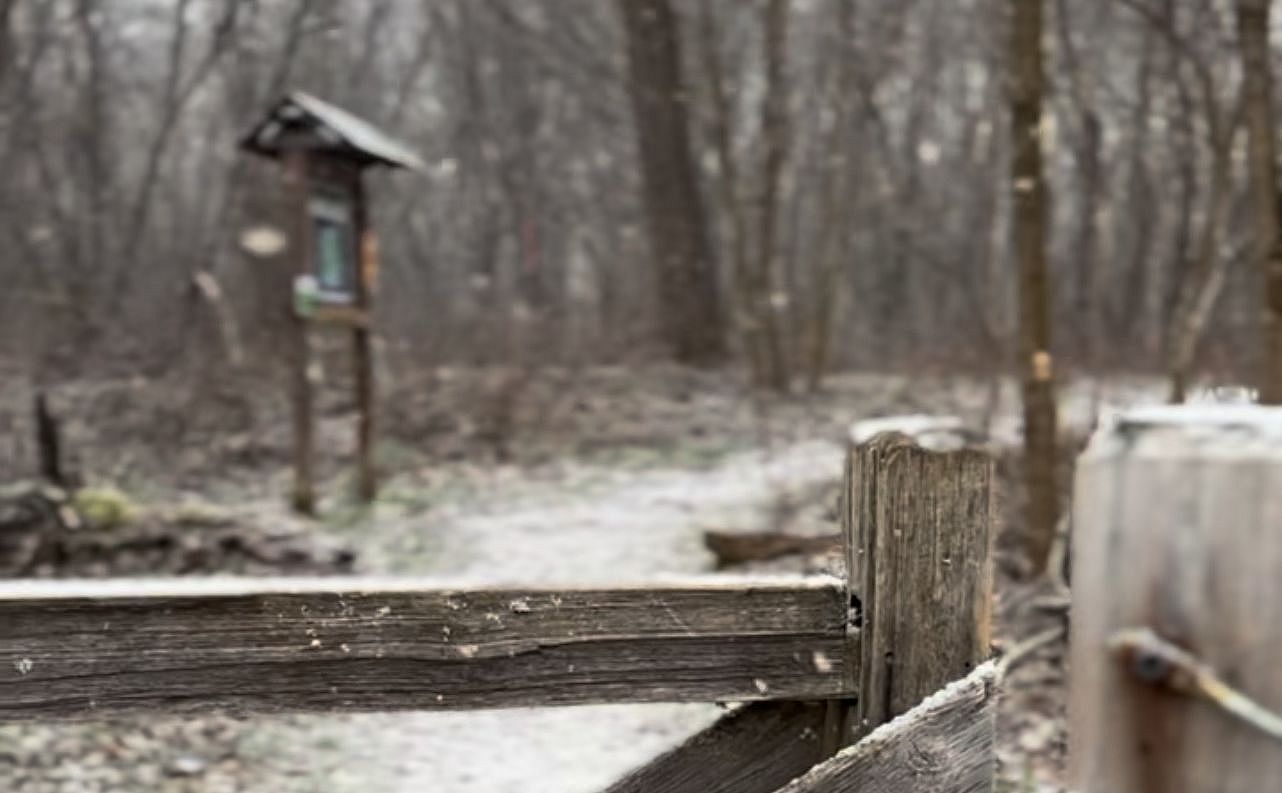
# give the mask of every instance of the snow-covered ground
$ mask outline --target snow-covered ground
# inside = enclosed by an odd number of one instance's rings
[[[359,528],[364,556],[377,568],[489,583],[631,582],[708,571],[712,560],[701,544],[704,528],[750,529],[766,522],[778,500],[840,477],[842,469],[841,449],[835,442],[809,440],[772,449],[734,454],[709,469],[663,468],[640,471],[592,467],[568,461],[550,482],[521,476],[478,489],[483,497],[457,500],[412,517],[373,519]],[[275,790],[357,791],[361,790],[522,793],[594,791],[713,721],[721,711],[714,705],[645,705],[433,714],[423,713],[345,717],[303,717],[277,723],[244,747],[244,762],[257,766]],[[1137,403],[1160,401],[1159,385],[1147,382],[1099,388],[1084,382],[1064,389],[1061,398],[1061,425],[1086,431],[1100,413]],[[1001,443],[1019,443],[1019,419],[1011,393],[995,417],[990,433]]]
[[[991,414],[991,435],[1003,443],[1019,442],[1017,389],[1009,383],[994,406],[981,384],[964,384],[924,402],[876,395],[906,392],[902,382],[893,382],[869,396],[836,400],[829,432],[797,424],[791,441],[779,439],[769,450],[740,451],[710,461],[653,461],[643,466],[589,463],[569,457],[534,468],[472,467],[459,482],[442,483],[443,470],[430,468],[431,487],[407,473],[389,482],[374,512],[342,525],[335,519],[325,527],[359,549],[362,571],[447,578],[452,582],[548,584],[643,581],[710,571],[712,559],[702,546],[703,529],[749,530],[769,524],[781,500],[795,499],[841,477],[841,435],[830,428],[852,418],[903,412],[955,413],[973,427],[979,414]],[[163,790],[169,793],[415,791],[505,791],[570,793],[595,790],[711,722],[720,712],[716,704],[609,706],[535,710],[282,717],[245,721],[148,719],[108,725],[0,727],[0,789],[48,792]],[[1061,424],[1085,430],[1100,409],[1161,400],[1161,384],[1138,380],[1099,389],[1088,383],[1071,384],[1061,394]],[[251,498],[245,510],[279,515],[280,505]]]
[[[701,530],[712,527],[750,527],[763,521],[778,497],[840,476],[842,463],[838,445],[809,441],[774,451],[735,454],[708,470],[577,470],[557,478],[564,484],[515,485],[494,491],[483,505],[447,504],[415,516],[365,523],[360,528],[364,553],[377,566],[398,572],[448,576],[451,581],[549,583],[584,581],[634,582],[707,571],[712,560],[702,548]],[[240,748],[241,761],[258,772],[256,789],[280,791],[390,791],[448,793],[467,791],[572,793],[595,790],[713,721],[721,710],[713,704],[608,706],[475,712],[296,717],[265,721]]]

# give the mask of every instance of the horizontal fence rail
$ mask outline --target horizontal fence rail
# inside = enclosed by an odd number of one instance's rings
[[[192,579],[157,581],[6,582],[0,585],[0,719],[87,719],[138,711],[189,712],[366,711],[453,709],[628,702],[810,700],[851,696],[856,675],[846,650],[847,597],[843,583],[833,578],[749,581],[719,578],[654,587],[535,589],[430,588],[422,582],[349,579]]]
[[[827,793],[844,790],[980,793],[992,787],[994,667],[987,665],[992,572],[992,459],[968,449],[925,449],[907,434],[879,434],[848,450],[841,542],[851,580],[706,578],[640,586],[479,588],[403,579],[202,579],[0,582],[0,720],[100,718],[130,713],[441,710],[628,702],[734,701],[747,703],[671,751],[634,770],[606,793]]]

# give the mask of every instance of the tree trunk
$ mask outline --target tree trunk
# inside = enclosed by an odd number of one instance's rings
[[[62,463],[61,436],[60,422],[50,409],[46,395],[43,391],[38,391],[34,398],[34,411],[38,457],[41,479],[59,487],[66,487],[67,481]]]
[[[1232,153],[1239,126],[1239,111],[1223,112],[1216,103],[1213,89],[1203,86],[1203,93],[1206,110],[1208,142],[1212,155],[1208,203],[1195,258],[1185,270],[1176,292],[1177,298],[1169,338],[1168,365],[1171,389],[1169,399],[1173,404],[1184,401],[1192,377],[1197,348],[1226,281],[1230,259],[1221,250],[1221,238],[1229,220],[1232,194]]]
[[[1059,508],[1056,484],[1056,411],[1050,343],[1049,294],[1046,242],[1048,190],[1042,169],[1041,128],[1044,85],[1042,44],[1043,20],[1042,0],[1010,0],[1013,13],[1009,52],[1011,135],[1013,154],[1011,174],[1014,250],[1019,269],[1020,351],[1024,415],[1026,509],[1025,514],[1029,556],[1035,573],[1043,572],[1054,540]]]
[[[1265,302],[1263,324],[1265,358],[1260,386],[1260,402],[1270,404],[1282,404],[1282,241],[1279,237],[1275,127],[1273,107],[1273,84],[1270,65],[1269,34],[1271,0],[1237,0],[1237,24],[1244,79],[1246,119],[1249,132],[1249,168],[1253,213],[1253,257],[1264,285]]]
[[[781,289],[776,271],[776,254],[782,172],[787,154],[789,130],[788,119],[788,88],[786,73],[789,0],[768,0],[762,16],[763,56],[765,63],[765,90],[761,111],[761,129],[763,156],[761,189],[759,199],[760,246],[751,286],[754,319],[760,326],[765,370],[759,373],[759,384],[781,392],[789,390],[790,376],[780,319],[781,308],[786,304],[775,296],[789,297]]]
[[[852,164],[850,160],[855,72],[855,24],[853,3],[841,3],[838,12],[838,44],[834,78],[829,84],[828,97],[837,115],[832,134],[825,142],[825,186],[820,207],[820,239],[811,313],[805,334],[804,362],[808,392],[817,392],[828,369],[841,268],[849,252],[848,220],[845,216],[853,199],[849,186]]]
[[[1077,219],[1070,250],[1077,271],[1072,298],[1075,332],[1073,351],[1087,370],[1098,368],[1097,351],[1101,328],[1101,297],[1098,246],[1098,219],[1106,199],[1107,184],[1103,168],[1103,121],[1096,107],[1083,63],[1072,36],[1069,0],[1056,0],[1055,9],[1059,47],[1068,73],[1068,93],[1073,107],[1072,148],[1078,186]]]
[[[10,70],[13,48],[13,11],[16,6],[16,0],[0,0],[0,86]]]
[[[708,254],[707,232],[688,124],[688,92],[683,82],[679,23],[669,0],[618,0],[627,38],[629,89],[634,111],[642,176],[644,204],[648,219],[652,257],[654,261],[666,340],[675,358],[685,364],[708,365],[722,361],[725,351],[715,272]]]
[[[710,118],[718,166],[717,193],[729,222],[725,237],[729,253],[734,292],[733,305],[734,327],[739,336],[754,384],[764,382],[763,374],[767,369],[761,323],[757,321],[752,290],[753,281],[748,246],[749,220],[747,202],[741,200],[738,162],[733,151],[732,110],[730,96],[721,62],[713,9],[709,0],[703,0],[700,5],[699,25],[700,49],[712,107]]]

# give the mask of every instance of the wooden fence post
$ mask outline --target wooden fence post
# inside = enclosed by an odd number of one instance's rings
[[[313,432],[310,334],[308,320],[297,314],[292,279],[289,292],[281,297],[290,319],[291,335],[289,349],[291,419],[293,435],[293,454],[294,478],[291,504],[297,512],[310,515],[315,512],[312,460],[313,448]],[[311,252],[311,229],[307,206],[309,186],[308,160],[306,150],[297,149],[286,152],[285,178],[289,216],[293,231],[289,252],[293,273],[301,276],[310,272]]]
[[[610,787],[606,793],[641,791],[771,793],[888,721],[922,704],[918,719],[903,723],[863,749],[852,749],[814,771],[817,775],[795,790],[846,788],[847,781],[864,782],[874,770],[896,785],[907,775],[931,790],[979,790],[971,783],[991,781],[993,733],[992,667],[976,670],[989,655],[992,577],[993,467],[991,456],[967,446],[966,434],[958,420],[938,417],[902,417],[857,425],[847,460],[844,537],[850,573],[843,595],[849,604],[842,657],[813,655],[815,663],[842,676],[843,699],[815,702],[751,703]]]
[[[987,453],[967,446],[960,434],[910,416],[900,425],[914,435],[897,432],[895,422],[880,421],[877,434],[865,441],[858,426],[848,460],[844,527],[853,623],[851,650],[856,656],[858,699],[847,714],[843,734],[846,743],[860,738],[953,681],[968,675],[990,655],[992,586],[993,460]]]
[[[1282,568],[1282,409],[1237,406],[1151,407],[1129,411],[1096,434],[1077,467],[1074,509],[1074,589],[1070,693],[1070,787],[1084,793],[1209,791],[1239,793],[1276,789],[1282,776],[1282,746],[1268,710],[1282,711],[1282,601],[1277,591]],[[1230,715],[1225,706],[1238,706],[1247,717]]]
[[[362,175],[357,174],[356,178],[356,221],[359,243],[358,271],[356,281],[357,306],[363,315],[363,322],[358,323],[353,331],[353,360],[357,414],[356,452],[357,462],[357,492],[360,502],[369,503],[375,499],[377,492],[377,479],[374,456],[374,427],[375,401],[372,340],[372,297],[379,264],[377,240],[370,225],[367,198]]]

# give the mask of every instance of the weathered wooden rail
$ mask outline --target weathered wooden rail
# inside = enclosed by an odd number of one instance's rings
[[[431,710],[620,702],[729,701],[747,703],[704,732],[617,782],[610,791],[770,793],[791,782],[789,792],[843,790],[877,777],[889,785],[916,777],[937,793],[979,792],[992,777],[992,669],[986,660],[991,589],[992,463],[978,451],[930,451],[903,435],[889,433],[850,450],[843,539],[851,579],[710,579],[629,587],[483,589],[381,579],[230,579],[82,582],[9,582],[0,584],[0,720],[97,718],[125,713]]]
[[[841,581],[724,582],[608,589],[428,589],[411,581],[327,579],[300,581],[208,580],[76,582],[11,582],[0,585],[0,719],[96,717],[125,710],[228,711],[454,709],[620,702],[823,699],[853,694],[845,646],[846,601]]]

